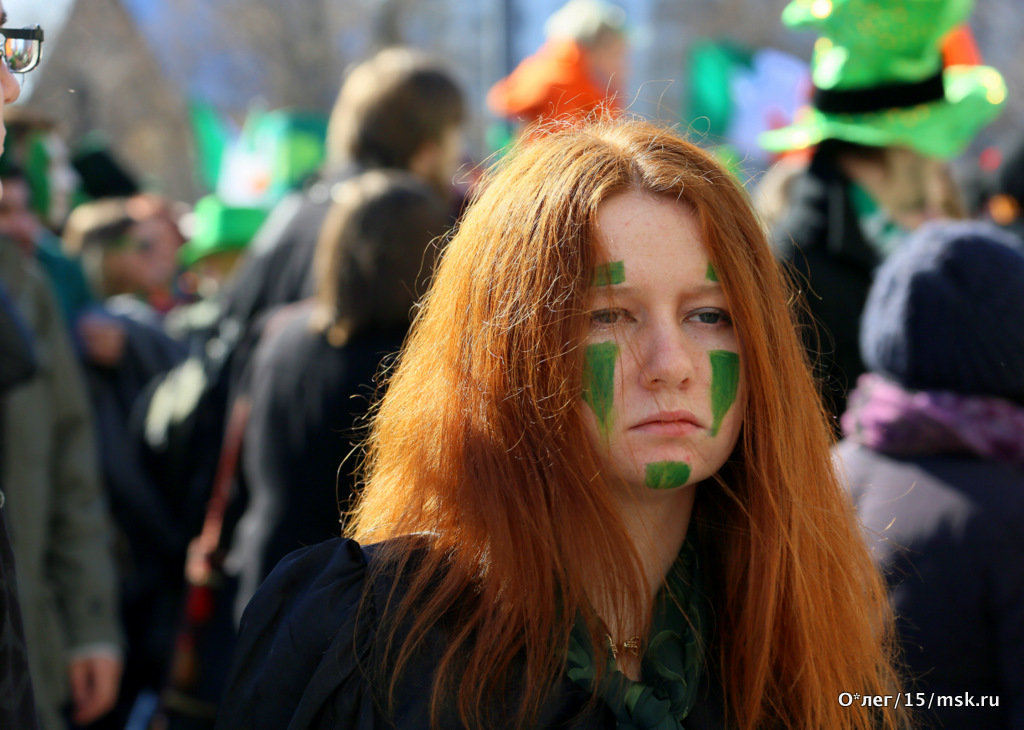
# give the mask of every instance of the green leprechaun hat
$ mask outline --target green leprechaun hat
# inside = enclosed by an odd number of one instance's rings
[[[198,200],[194,208],[193,227],[192,237],[178,250],[179,260],[183,266],[189,267],[204,258],[214,254],[245,249],[269,213],[264,208],[230,206],[214,195],[208,195]]]
[[[763,133],[758,140],[764,149],[780,152],[811,147],[826,139],[836,139],[867,146],[905,146],[933,158],[951,158],[961,154],[979,130],[997,116],[1005,102],[1007,91],[1003,78],[995,68],[979,65],[943,66],[942,40],[951,30],[967,21],[975,0],[792,0],[782,13],[783,24],[793,29],[816,28],[822,33],[815,46],[812,64],[813,106],[792,125]]]

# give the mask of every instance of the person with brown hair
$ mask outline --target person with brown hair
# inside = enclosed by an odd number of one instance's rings
[[[896,728],[904,719],[891,700],[901,687],[890,654],[892,622],[885,594],[830,461],[830,431],[787,305],[788,290],[745,192],[713,158],[674,132],[639,120],[603,121],[557,129],[524,141],[490,173],[446,248],[373,418],[363,464],[364,482],[344,538],[302,550],[283,560],[248,604],[220,728],[548,728]],[[887,708],[841,702],[844,691],[889,698]]]
[[[452,181],[462,158],[461,126],[466,113],[463,94],[453,77],[437,59],[408,47],[386,48],[355,66],[344,79],[329,120],[326,144],[326,159],[318,178],[301,191],[285,198],[274,208],[250,247],[249,254],[222,300],[224,317],[249,327],[260,312],[310,296],[314,290],[313,258],[319,231],[337,186],[366,170],[385,168],[409,171],[436,189],[446,203],[456,207]]]
[[[454,78],[437,60],[412,48],[392,47],[383,50],[354,67],[346,78],[331,113],[326,140],[327,166],[334,169],[355,163],[366,169],[385,168],[407,170],[434,187],[446,202],[450,202],[452,178],[461,162],[462,148],[461,126],[466,113],[463,95]]]
[[[279,559],[296,549],[341,535],[340,515],[350,507],[353,485],[351,463],[342,465],[351,450],[374,392],[374,380],[382,361],[398,352],[408,329],[415,299],[432,268],[432,240],[446,231],[448,223],[445,205],[426,184],[406,172],[375,170],[341,184],[325,220],[316,252],[317,296],[274,313],[255,351],[248,397],[252,404],[245,430],[241,467],[249,494],[226,558],[226,570],[239,580],[234,621]]]
[[[238,511],[232,508],[225,519],[207,520],[203,517],[218,513],[220,474],[230,475],[226,486],[241,504],[245,493],[244,474],[220,467],[239,458],[230,444],[241,442],[231,426],[242,423],[243,393],[249,393],[254,351],[273,309],[313,296],[315,289],[314,254],[324,221],[344,183],[367,171],[385,168],[412,174],[438,192],[446,209],[459,207],[452,199],[452,179],[461,160],[461,127],[466,111],[462,90],[441,61],[409,47],[387,48],[360,62],[346,74],[328,124],[326,159],[317,176],[302,189],[286,196],[273,209],[253,239],[231,280],[218,294],[216,318],[205,340],[196,337],[196,353],[154,384],[142,398],[137,411],[145,414],[138,434],[146,462],[162,486],[188,496],[182,503],[200,503],[198,524],[217,524],[216,530],[201,530],[196,563],[202,564],[228,544]],[[173,711],[190,713],[190,721],[203,722],[219,696],[224,676],[216,662],[221,646],[202,654],[202,680],[189,676],[173,680],[175,695],[186,698]],[[218,608],[208,615],[231,617],[231,586],[221,585],[212,601]],[[191,634],[206,632],[207,615],[187,619],[185,631]],[[212,545],[207,538],[217,533]]]

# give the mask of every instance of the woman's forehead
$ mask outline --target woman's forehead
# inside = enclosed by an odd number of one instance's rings
[[[636,191],[627,191],[608,198],[598,209],[594,233],[600,257],[612,261],[647,258],[676,258],[682,255],[690,255],[705,259],[707,255],[703,238],[698,221],[690,207],[668,197],[652,195]]]

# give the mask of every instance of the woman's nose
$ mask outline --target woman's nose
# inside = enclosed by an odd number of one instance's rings
[[[677,387],[692,378],[694,371],[694,359],[693,344],[677,322],[666,323],[650,326],[645,334],[645,341],[642,347],[641,376],[646,387]]]

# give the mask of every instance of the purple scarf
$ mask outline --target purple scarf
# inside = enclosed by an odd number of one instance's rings
[[[854,441],[879,452],[903,456],[949,453],[970,453],[985,458],[1006,462],[1024,469],[1024,408],[1005,399],[983,396],[971,396],[942,391],[909,391],[877,374],[869,373],[861,376],[849,399],[849,405],[841,420],[843,435]]]

